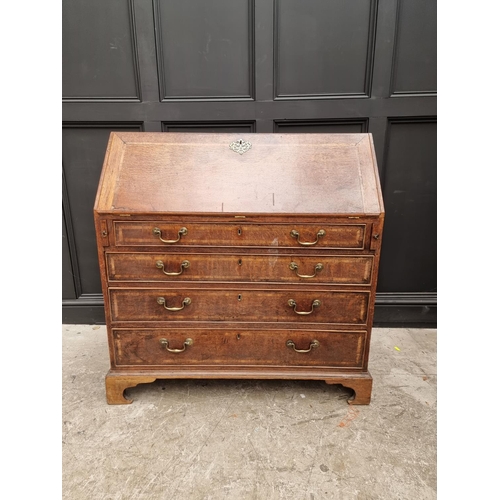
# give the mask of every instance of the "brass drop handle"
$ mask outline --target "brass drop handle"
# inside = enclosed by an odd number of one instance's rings
[[[313,300],[311,310],[309,311],[297,311],[296,308],[297,304],[296,304],[295,300],[289,298],[288,303],[289,306],[294,308],[294,312],[299,315],[307,315],[311,314],[314,310],[315,307],[320,307],[321,303],[318,299]]]
[[[316,277],[317,273],[323,269],[323,264],[321,263],[316,264],[314,268],[314,274],[310,275],[305,275],[299,274],[298,270],[298,266],[295,262],[291,262],[289,265],[289,269],[293,271],[294,270],[296,271],[296,275],[301,278],[312,278]]]
[[[189,261],[187,260],[182,261],[181,266],[181,268],[179,272],[169,272],[165,271],[163,261],[159,260],[157,261],[156,262],[156,267],[162,270],[165,275],[172,276],[177,276],[182,274],[184,269],[187,269],[190,265]]]
[[[160,344],[168,351],[172,353],[180,353],[185,351],[187,346],[189,346],[193,345],[193,340],[190,338],[188,338],[184,341],[183,346],[185,346],[181,349],[172,349],[168,347],[169,345],[169,341],[164,338],[160,338]]]
[[[287,340],[286,342],[286,346],[294,349],[295,352],[302,353],[306,353],[310,352],[313,348],[316,348],[320,346],[319,341],[315,340],[313,340],[310,344],[309,349],[298,349],[295,347],[295,343],[291,340]]]
[[[154,235],[159,237],[160,241],[164,243],[171,244],[177,243],[181,238],[183,236],[187,235],[187,228],[183,227],[178,231],[178,238],[175,240],[166,240],[161,238],[162,234],[160,229],[156,227],[152,230]]]
[[[191,304],[191,299],[188,297],[184,298],[182,302],[182,306],[180,307],[167,307],[165,298],[163,297],[158,297],[157,299],[157,303],[164,306],[165,309],[169,311],[173,311],[173,312],[182,310],[186,306]]]
[[[323,237],[327,233],[322,229],[317,232],[316,239],[314,242],[303,242],[299,240],[300,235],[298,231],[294,230],[291,231],[290,234],[292,237],[296,238],[299,244],[303,246],[311,246],[317,244],[319,240],[319,238]]]

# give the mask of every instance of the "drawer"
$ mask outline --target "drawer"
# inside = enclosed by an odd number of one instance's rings
[[[175,254],[161,253],[107,253],[106,257],[108,277],[110,281],[246,281],[264,282],[268,281],[324,283],[370,285],[373,265],[373,256],[324,256],[314,257],[302,255],[247,255],[201,254],[179,253]]]
[[[115,366],[134,366],[143,367],[177,365],[190,366],[229,365],[324,366],[346,368],[362,368],[367,331],[338,331],[262,330],[256,331],[244,329],[173,329],[112,329]]]
[[[114,221],[115,242],[116,246],[168,246],[172,245],[181,246],[250,246],[312,248],[327,248],[361,250],[364,248],[366,229],[365,224],[269,224],[229,223],[172,223],[160,221]]]
[[[178,290],[109,288],[109,292],[112,321],[133,321],[137,322],[156,321],[198,321],[295,322],[354,324],[366,324],[370,291],[333,291],[295,290],[209,289],[198,288]]]

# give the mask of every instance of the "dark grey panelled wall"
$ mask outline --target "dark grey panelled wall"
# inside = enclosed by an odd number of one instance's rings
[[[92,208],[109,132],[117,129],[166,132],[233,132],[237,135],[255,133],[372,132],[375,143],[386,209],[386,224],[375,314],[376,325],[402,325],[433,326],[436,322],[436,89],[436,0],[63,0],[62,30],[63,34],[63,129],[62,133],[63,191],[63,323],[92,323],[104,321],[92,213]]]

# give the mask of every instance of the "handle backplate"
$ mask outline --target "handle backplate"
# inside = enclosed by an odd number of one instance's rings
[[[157,261],[156,262],[156,266],[157,268],[162,270],[165,275],[170,276],[177,276],[182,274],[184,270],[185,269],[186,269],[190,266],[190,262],[187,260],[182,261],[180,265],[180,271],[178,272],[168,272],[165,270],[163,261],[159,260]]]
[[[290,299],[289,298],[288,303],[289,306],[294,308],[294,312],[299,315],[307,315],[311,314],[314,310],[315,307],[319,307],[322,303],[317,299],[313,300],[310,311],[297,311],[297,304],[295,300],[294,299]]]
[[[295,343],[291,340],[287,340],[286,342],[286,346],[292,348],[295,352],[302,353],[306,353],[310,352],[313,348],[318,348],[320,344],[318,340],[313,340],[310,344],[309,349],[298,349],[295,347]]]
[[[180,353],[185,351],[187,346],[189,346],[193,345],[193,341],[191,338],[187,338],[183,343],[184,348],[180,349],[175,349],[169,348],[169,342],[166,338],[162,338],[160,339],[160,343],[168,352],[175,353]]]
[[[172,244],[176,243],[180,241],[181,237],[187,235],[187,228],[183,227],[178,231],[178,238],[174,240],[167,240],[162,238],[162,233],[160,229],[156,227],[153,230],[153,234],[158,237],[161,242],[168,244]]]
[[[186,306],[191,304],[191,299],[188,297],[184,298],[182,302],[182,306],[180,307],[167,307],[165,298],[163,297],[158,297],[157,299],[157,303],[163,306],[166,310],[174,312],[182,310]]]
[[[300,233],[296,230],[292,230],[289,234],[294,238],[296,238],[298,243],[303,246],[312,246],[317,244],[320,238],[324,237],[326,233],[326,231],[322,229],[321,229],[317,232],[316,239],[316,240],[312,242],[308,242],[300,241]]]
[[[317,263],[314,268],[314,274],[310,275],[307,275],[299,274],[298,269],[298,264],[292,261],[289,265],[289,269],[296,272],[296,275],[301,278],[312,278],[316,277],[317,273],[317,272],[321,271],[324,267],[322,263]]]

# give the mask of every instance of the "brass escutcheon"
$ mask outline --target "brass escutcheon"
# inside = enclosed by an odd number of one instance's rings
[[[241,155],[248,151],[252,146],[253,145],[249,142],[242,139],[237,140],[239,141],[235,141],[231,143],[230,143],[229,147],[232,151],[236,152]]]

